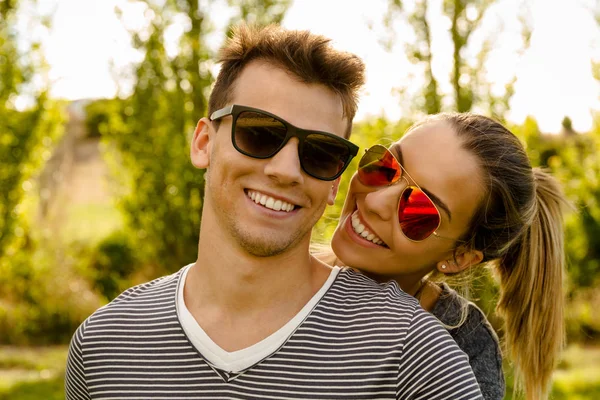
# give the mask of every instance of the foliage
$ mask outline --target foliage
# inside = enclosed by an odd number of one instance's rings
[[[52,263],[48,263],[36,234],[36,207],[39,201],[36,179],[42,165],[49,158],[55,141],[63,133],[64,115],[64,105],[46,98],[47,87],[42,79],[38,81],[43,84],[38,88],[32,81],[44,73],[45,65],[38,44],[29,42],[19,35],[16,25],[20,2],[15,0],[0,2],[0,158],[2,162],[0,169],[0,343],[16,342],[25,343],[31,339],[43,341],[66,340],[61,335],[68,329],[72,329],[72,321],[66,321],[70,315],[62,311],[60,304],[61,299],[52,296],[60,291],[48,285],[60,279],[60,275],[52,275],[56,272]],[[29,108],[17,107],[18,103],[31,104]],[[38,26],[44,22],[37,19]]]
[[[35,344],[51,344],[68,342],[74,329],[95,309],[102,305],[101,301],[90,289],[86,281],[75,272],[90,261],[85,247],[73,247],[67,250],[56,244],[52,244],[50,236],[42,237],[28,234],[23,240],[17,243],[18,249],[10,258],[0,260],[0,335],[0,343],[7,343],[24,345]]]
[[[130,242],[129,236],[120,231],[116,231],[101,242],[96,249],[91,261],[90,267],[82,272],[87,274],[95,289],[97,290],[109,301],[114,298],[124,290],[130,286],[130,277],[137,267],[133,248]]]
[[[571,292],[581,287],[592,287],[600,284],[600,178],[600,115],[596,115],[594,127],[589,133],[575,133],[569,125],[569,119],[564,119],[563,135],[542,135],[533,120],[529,119],[521,128],[512,128],[524,141],[533,164],[549,168],[562,184],[566,194],[576,209],[566,214],[565,224],[566,246]]]
[[[272,23],[278,24],[282,22],[284,16],[291,3],[291,0],[228,0],[229,5],[235,10],[237,11],[230,21],[230,27],[240,21],[244,21],[251,24],[266,25]]]
[[[566,317],[567,334],[570,339],[581,343],[594,343],[600,341],[600,315],[597,311],[600,306],[600,291],[598,291],[597,286],[593,288],[579,288],[572,292],[569,303],[569,312]]]
[[[454,92],[455,106],[456,111],[461,112],[469,111],[473,107],[474,97],[474,92],[472,87],[461,83],[463,76],[473,76],[476,70],[470,68],[464,58],[465,49],[471,36],[479,26],[486,11],[494,0],[478,0],[469,2],[462,0],[444,0],[443,5],[444,14],[449,17],[452,23],[450,29],[453,45],[453,69],[451,79]],[[474,14],[473,19],[468,16],[468,8],[470,8]],[[485,53],[489,50],[484,47],[482,50],[482,57],[485,57]]]
[[[473,109],[484,110],[490,115],[502,120],[509,108],[509,102],[514,92],[515,76],[506,84],[502,93],[498,94],[486,78],[486,66],[490,54],[495,47],[496,33],[489,34],[479,45],[473,38],[481,34],[482,21],[489,14],[488,10],[498,1],[492,0],[443,0],[440,10],[432,10],[440,13],[450,21],[448,32],[453,48],[451,64],[450,84],[453,92],[451,96],[441,91],[440,78],[433,73],[432,29],[429,22],[431,6],[436,3],[429,0],[416,0],[411,11],[406,10],[404,2],[397,0],[388,0],[388,8],[384,18],[384,24],[388,31],[393,31],[393,21],[404,15],[416,38],[407,44],[405,51],[408,58],[413,64],[421,66],[424,79],[422,90],[411,100],[412,108],[411,113],[420,112],[433,114],[446,110],[465,112]],[[523,52],[529,45],[531,33],[527,19],[526,11],[522,11],[518,17],[522,27],[522,48],[518,51]],[[391,42],[385,42],[386,47],[391,48]]]
[[[145,0],[147,26],[145,30],[131,32],[133,46],[145,56],[135,68],[135,83],[133,94],[124,99],[106,100],[90,104],[87,109],[89,127],[103,136],[107,155],[123,190],[120,195],[119,205],[124,214],[126,224],[130,231],[131,244],[136,250],[136,257],[146,265],[150,265],[159,273],[173,271],[190,262],[197,251],[198,233],[204,193],[204,171],[194,169],[189,160],[189,145],[196,120],[206,114],[208,92],[213,79],[210,72],[215,54],[205,41],[213,31],[207,14],[195,0],[169,1],[164,4]],[[238,6],[238,17],[262,23],[281,20],[289,1],[262,1],[242,2],[231,0],[231,5]],[[186,27],[179,40],[176,55],[170,56],[166,50],[165,32],[182,21]]]
[[[442,98],[439,93],[437,80],[433,74],[431,44],[432,44],[431,31],[427,20],[428,0],[419,0],[415,5],[415,12],[408,18],[415,31],[418,41],[407,45],[409,57],[413,63],[422,63],[426,66],[424,71],[426,83],[423,90],[424,105],[420,105],[427,114],[432,114],[439,113],[442,109]],[[426,45],[419,46],[417,43],[422,43]]]
[[[146,2],[147,32],[131,32],[134,47],[145,55],[136,68],[136,81],[133,94],[124,100],[108,100],[88,105],[88,126],[94,121],[99,121],[98,131],[103,135],[107,155],[111,160],[115,175],[124,189],[119,203],[139,258],[147,262],[160,264],[164,272],[177,269],[189,261],[197,245],[197,230],[203,195],[203,172],[194,170],[186,156],[189,151],[187,146],[193,126],[194,116],[205,114],[206,102],[203,94],[212,80],[208,71],[199,68],[208,58],[208,52],[203,39],[208,32],[202,30],[206,24],[204,13],[198,9],[198,1],[170,1],[162,8],[152,2]],[[169,58],[165,46],[165,32],[177,19],[183,17],[187,26],[186,33],[180,37],[178,55]],[[106,106],[104,116],[97,111]]]
[[[18,208],[25,193],[33,188],[32,179],[42,164],[49,156],[53,143],[62,132],[63,117],[61,107],[48,99],[44,91],[35,92],[30,88],[34,70],[39,70],[44,67],[39,55],[39,49],[36,44],[31,44],[29,49],[19,50],[20,40],[15,27],[19,2],[14,0],[0,3],[0,158],[2,162],[0,169],[0,259],[6,255],[9,245],[15,236],[23,236],[25,233],[19,223],[22,212]],[[18,110],[16,106],[17,102],[28,95],[33,99],[33,107],[24,111]]]

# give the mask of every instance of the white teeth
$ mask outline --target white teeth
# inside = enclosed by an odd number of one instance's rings
[[[352,226],[354,231],[362,237],[378,245],[382,245],[384,242],[380,239],[373,233],[368,231],[364,225],[360,221],[358,216],[358,212],[356,212],[351,216],[351,220]]]
[[[282,211],[289,212],[295,209],[294,205],[281,200],[275,199],[269,196],[256,192],[252,191],[248,191],[247,196],[256,203],[264,206],[267,208],[272,209],[276,211]]]

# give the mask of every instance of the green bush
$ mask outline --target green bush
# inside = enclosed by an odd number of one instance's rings
[[[582,288],[571,294],[569,298],[566,316],[566,324],[568,337],[569,341],[586,342],[600,342],[600,314],[598,311],[600,308],[600,291],[596,288]]]
[[[80,264],[85,264],[90,257],[85,248],[74,246],[67,250],[54,244],[46,237],[44,241],[39,238],[29,237],[18,244],[10,258],[0,259],[0,303],[0,343],[7,344],[32,345],[67,343],[77,326],[92,312],[104,303],[90,288],[86,280],[76,274]]]
[[[98,291],[108,300],[112,299],[125,289],[130,286],[130,279],[131,275],[136,269],[138,263],[134,255],[134,251],[129,236],[120,231],[112,234],[102,241],[98,246],[93,256],[88,269],[91,275],[91,280],[94,288]]]

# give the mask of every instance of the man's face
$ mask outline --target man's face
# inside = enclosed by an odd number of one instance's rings
[[[311,230],[324,211],[327,204],[332,204],[337,190],[337,181],[322,181],[308,175],[301,169],[298,153],[298,138],[292,138],[279,152],[269,159],[255,159],[239,153],[232,145],[231,136],[232,116],[223,117],[215,132],[215,123],[208,123],[209,140],[207,184],[203,222],[214,221],[210,229],[219,229],[225,237],[229,236],[242,248],[250,254],[262,257],[277,255],[304,243],[308,246]],[[259,61],[255,61],[246,66],[234,84],[232,104],[254,107],[274,114],[300,128],[329,132],[343,137],[347,123],[343,116],[343,110],[340,97],[322,85],[307,85],[298,81],[283,70]]]

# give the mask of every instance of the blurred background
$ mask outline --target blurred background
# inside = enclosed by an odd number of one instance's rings
[[[332,38],[335,46],[358,54],[367,62],[367,85],[362,93],[352,139],[362,147],[397,140],[411,123],[424,115],[444,111],[476,111],[502,120],[525,144],[533,164],[551,168],[577,209],[566,220],[568,275],[566,281],[568,347],[554,376],[553,399],[600,399],[600,92],[600,0],[585,0],[209,0],[0,0],[0,399],[61,399],[67,345],[74,330],[89,314],[128,287],[174,271],[195,260],[203,196],[203,171],[195,170],[188,159],[190,141],[196,121],[205,115],[207,100],[216,72],[215,54],[233,24],[240,21],[277,22],[291,29],[308,29]],[[502,335],[494,309],[498,293],[492,276],[480,270],[472,295]],[[314,238],[327,241],[334,229],[344,198],[341,194],[317,226]],[[344,175],[339,194],[345,193],[354,166]],[[507,398],[512,398],[511,365],[504,365],[509,385]]]

